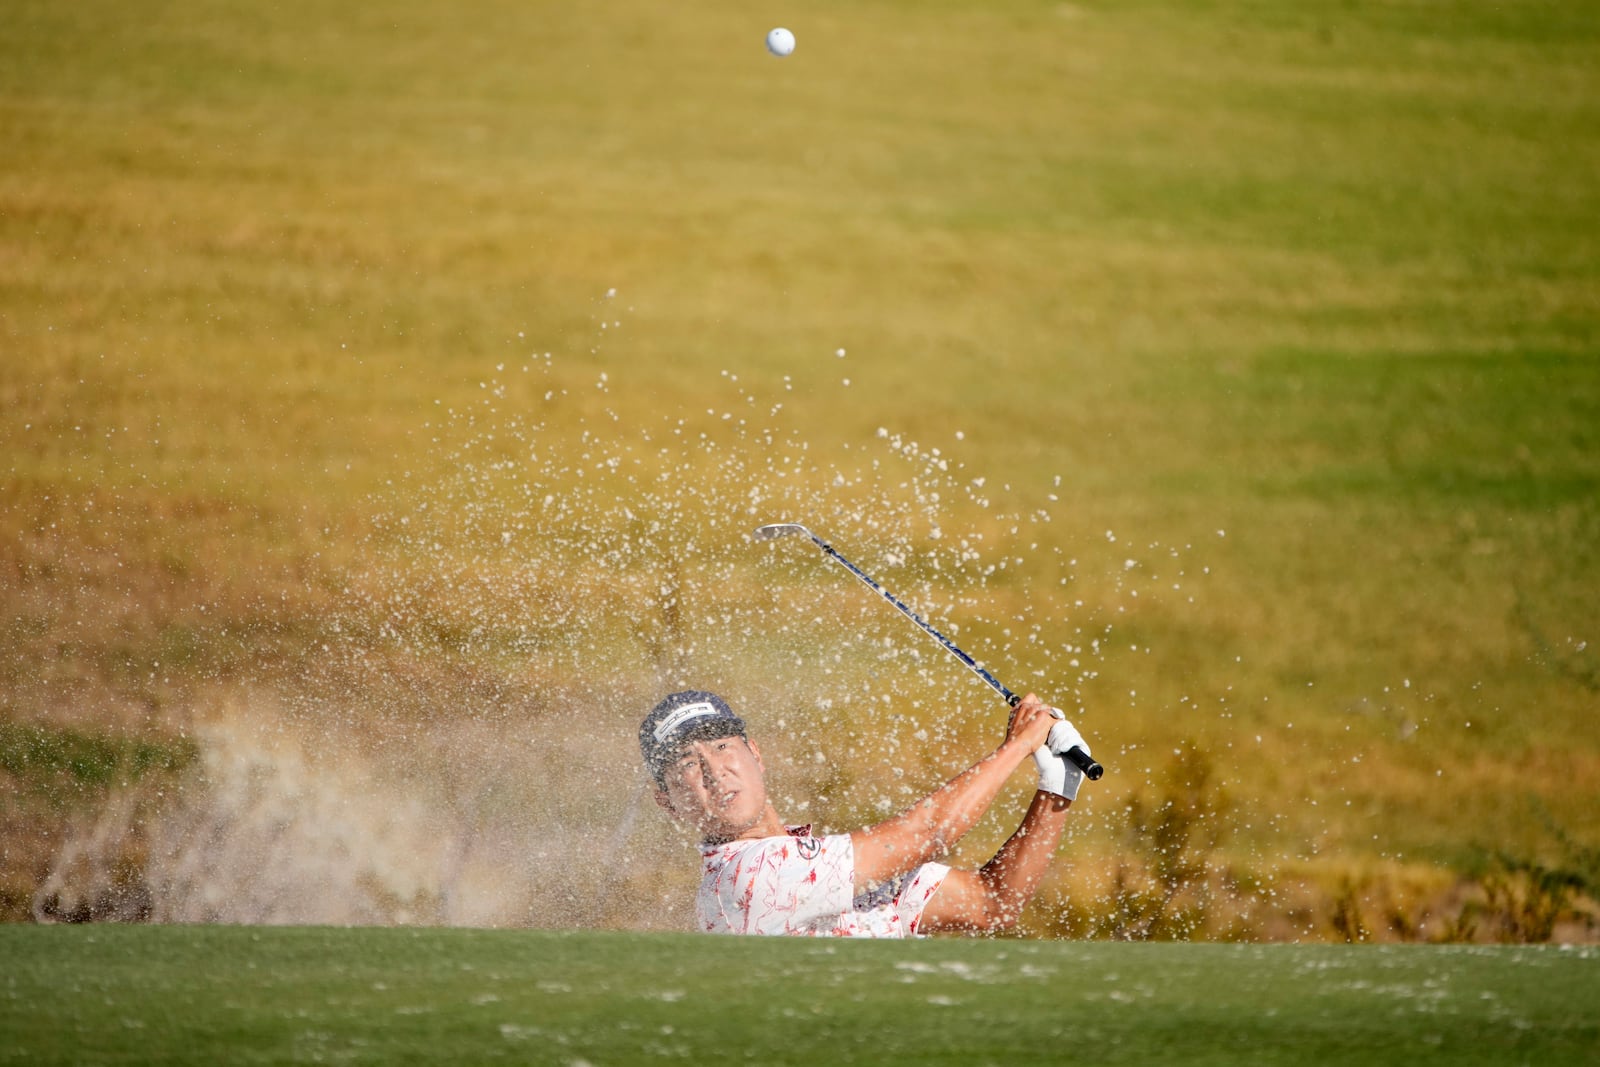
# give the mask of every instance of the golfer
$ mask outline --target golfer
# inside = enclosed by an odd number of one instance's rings
[[[1001,744],[989,755],[904,812],[877,825],[847,834],[814,837],[809,826],[786,826],[768,797],[761,749],[748,736],[744,722],[719,695],[688,690],[667,696],[642,722],[639,736],[644,762],[656,779],[656,803],[699,835],[704,875],[697,898],[698,924],[707,932],[862,937],[910,937],[937,931],[986,932],[1011,927],[1037,889],[1063,831],[1067,811],[1081,783],[1083,773],[1058,756],[1073,747],[1090,748],[1061,714],[1030,693],[1016,707]],[[977,824],[1014,770],[1031,757],[1038,769],[1038,787],[1017,830],[988,862],[976,870],[956,870],[936,861]]]

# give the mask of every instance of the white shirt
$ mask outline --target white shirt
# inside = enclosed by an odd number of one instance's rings
[[[702,845],[703,878],[697,899],[697,910],[703,931],[721,933],[900,938],[916,936],[924,909],[951,869],[939,863],[928,863],[855,896],[853,844],[848,834],[815,838],[806,827],[790,827],[786,836]]]

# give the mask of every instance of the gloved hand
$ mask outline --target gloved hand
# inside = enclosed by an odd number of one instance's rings
[[[1084,776],[1080,769],[1064,759],[1063,755],[1073,747],[1081,748],[1086,754],[1090,753],[1089,746],[1072,724],[1066,721],[1063,714],[1057,709],[1052,709],[1052,714],[1060,720],[1053,725],[1045,744],[1034,751],[1033,756],[1039,775],[1037,788],[1071,800],[1075,799]]]

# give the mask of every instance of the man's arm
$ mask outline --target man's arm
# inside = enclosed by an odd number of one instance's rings
[[[918,928],[922,932],[948,931],[979,932],[1005,929],[1015,924],[1022,911],[1034,895],[1061,838],[1071,800],[1047,791],[1037,791],[1020,826],[989,862],[976,871],[952,870],[927,905]]]
[[[983,816],[1013,771],[1045,741],[1055,720],[1048,706],[1031,693],[1018,704],[1008,726],[1006,738],[997,750],[913,807],[883,823],[850,834],[855,856],[855,887],[857,892],[946,854]]]

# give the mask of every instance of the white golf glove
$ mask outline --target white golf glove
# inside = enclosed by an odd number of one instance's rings
[[[1075,800],[1084,775],[1080,769],[1063,758],[1064,753],[1075,747],[1082,749],[1086,754],[1090,753],[1089,746],[1072,724],[1066,721],[1058,710],[1052,709],[1053,714],[1060,720],[1053,725],[1045,744],[1034,751],[1033,756],[1039,775],[1037,789]]]

